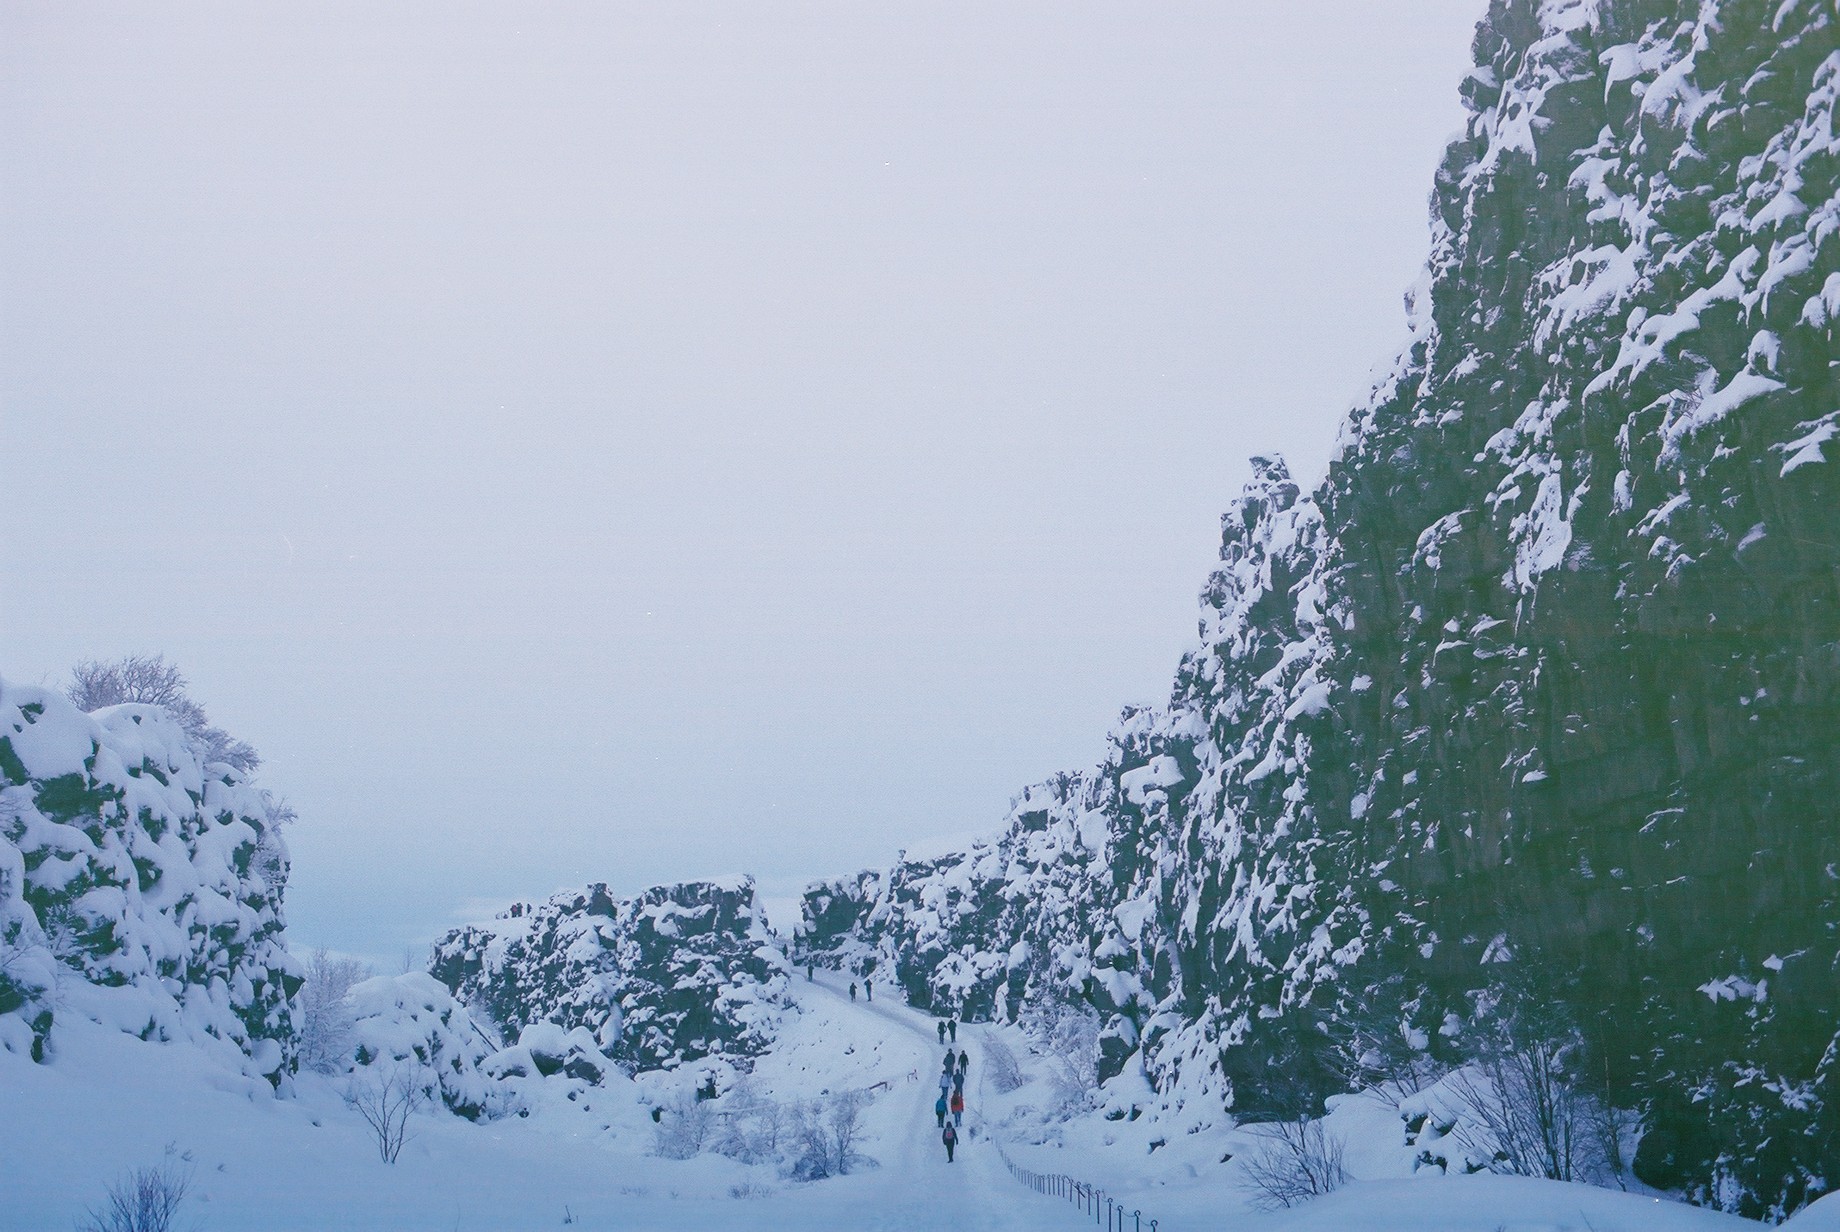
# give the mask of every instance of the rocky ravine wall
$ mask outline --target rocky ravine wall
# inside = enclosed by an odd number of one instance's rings
[[[1030,996],[1078,997],[1107,1015],[1107,1070],[1139,1065],[1173,1111],[1281,1109],[1321,1094],[1337,1080],[1322,1043],[1346,1020],[1389,1004],[1441,1047],[1506,960],[1591,1025],[1594,1060],[1647,1127],[1638,1171],[1715,1205],[1779,1216],[1840,1179],[1840,1110],[1834,1107],[1840,860],[1840,484],[1828,459],[1840,446],[1840,217],[1834,111],[1840,80],[1840,14],[1833,0],[1496,0],[1478,31],[1475,68],[1461,85],[1472,119],[1436,176],[1432,259],[1410,302],[1411,342],[1347,424],[1339,457],[1313,494],[1268,462],[1224,521],[1222,563],[1204,592],[1201,645],[1182,660],[1168,707],[1127,716],[1104,766],[1030,790],[988,846],[821,887],[808,896],[806,929],[814,948],[888,961],[923,998],[1007,1014]]]
[[[732,882],[693,882],[654,888],[633,899],[615,900],[601,884],[536,903],[516,903],[491,923],[454,930],[435,945],[429,971],[467,1005],[484,1012],[510,1038],[539,1022],[590,1030],[605,1053],[637,1070],[668,1068],[714,1056],[744,1067],[770,1044],[786,999],[785,959],[765,927],[751,877]]]

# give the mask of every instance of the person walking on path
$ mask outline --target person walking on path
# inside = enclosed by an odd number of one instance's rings
[[[954,1071],[946,1070],[940,1075],[940,1097],[943,1099],[947,1098],[954,1082]]]
[[[947,1027],[948,1032],[953,1042],[956,1042],[957,1021],[954,1017],[953,1019],[948,1020]]]
[[[872,1002],[873,998],[872,980],[865,977],[864,982],[864,988],[867,1001]]]
[[[944,1128],[948,1108],[947,1097],[942,1093],[936,1102],[935,1109],[938,1126]]]
[[[967,1051],[961,1050],[958,1055],[957,1068],[961,1074],[967,1072],[969,1060]]]
[[[807,963],[807,976],[808,982],[813,982],[815,975],[815,964]]]
[[[939,1044],[943,1046],[945,1042],[946,1034],[946,1027],[945,1022],[941,1019],[936,1025]]]
[[[858,992],[858,986],[855,982],[851,982],[849,989],[849,996],[853,1003],[857,1000]]]
[[[955,1150],[958,1140],[958,1135],[954,1125],[944,1125],[942,1135],[942,1141],[945,1147],[949,1164],[953,1162]]]
[[[962,1088],[954,1089],[949,1106],[953,1116],[954,1125],[961,1125],[965,1106]]]

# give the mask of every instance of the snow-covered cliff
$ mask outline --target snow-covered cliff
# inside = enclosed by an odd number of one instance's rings
[[[1465,1055],[1467,1027],[1513,973],[1571,1012],[1605,1096],[1642,1116],[1640,1175],[1720,1206],[1766,1216],[1793,1209],[1840,1178],[1840,1110],[1834,1098],[1840,928],[1840,485],[1828,460],[1840,431],[1840,199],[1836,193],[1840,15],[1833,0],[1495,0],[1477,33],[1475,67],[1461,85],[1472,116],[1436,176],[1431,261],[1408,301],[1410,340],[1350,417],[1326,480],[1306,494],[1277,462],[1264,463],[1225,519],[1221,564],[1204,591],[1199,645],[1181,660],[1168,706],[1126,716],[1104,765],[1025,792],[1001,836],[971,850],[812,888],[803,929],[817,951],[889,963],[920,997],[980,1014],[1014,1015],[1028,997],[1075,997],[1106,1014],[1105,1072],[1148,1079],[1166,1116],[1305,1109],[1349,1079],[1345,1042],[1378,1020],[1448,1060]]]
[[[300,985],[299,968],[284,948],[282,906],[289,859],[268,799],[228,764],[203,764],[199,750],[163,708],[127,704],[85,715],[57,692],[0,681],[0,1046],[40,1058],[57,1047],[57,1021],[68,1014],[89,1018],[148,1039],[184,1040],[211,1051],[225,1064],[279,1084],[292,1067],[293,1033],[288,999]]]

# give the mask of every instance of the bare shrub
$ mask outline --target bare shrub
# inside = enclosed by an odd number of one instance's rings
[[[1331,1133],[1321,1119],[1300,1117],[1259,1126],[1252,1133],[1261,1140],[1259,1149],[1247,1153],[1243,1160],[1242,1184],[1254,1206],[1267,1210],[1292,1207],[1337,1189],[1349,1179],[1344,1165],[1345,1143],[1339,1135]]]
[[[1082,1007],[1050,1004],[1036,1007],[1024,1016],[1023,1027],[1047,1061],[1049,1077],[1055,1092],[1060,1114],[1064,1116],[1087,1105],[1098,1086],[1100,1020],[1096,1013]]]
[[[412,1135],[408,1129],[410,1116],[424,1104],[426,1097],[420,1076],[412,1068],[401,1065],[376,1065],[358,1071],[348,1080],[344,1095],[346,1103],[357,1111],[372,1131],[382,1160],[390,1164],[396,1162],[402,1148]]]
[[[78,1232],[172,1232],[178,1211],[191,1187],[193,1175],[190,1163],[169,1148],[165,1159],[159,1164],[135,1169],[120,1180],[107,1186],[107,1199],[100,1209],[91,1209],[78,1225]]]
[[[689,1159],[702,1152],[711,1142],[716,1125],[716,1111],[713,1102],[680,1096],[673,1104],[662,1110],[654,1127],[654,1152],[661,1157],[675,1159]]]
[[[790,1135],[791,1114],[783,1103],[758,1096],[751,1084],[744,1083],[731,1092],[727,1107],[721,1111],[725,1121],[716,1137],[715,1149],[720,1153],[745,1163],[758,1164],[779,1161]]]
[[[995,1031],[986,1031],[984,1035],[984,1072],[991,1084],[1001,1093],[1013,1092],[1024,1084],[1024,1077],[1018,1059]]]
[[[261,758],[252,746],[211,725],[202,706],[189,695],[189,682],[180,670],[161,655],[133,655],[109,661],[82,660],[73,667],[66,693],[79,708],[87,712],[110,706],[133,703],[156,705],[166,708],[200,753],[205,764],[224,762],[248,774],[259,766]]]
[[[1464,1117],[1455,1136],[1472,1157],[1486,1162],[1490,1171],[1564,1181],[1584,1180],[1591,1171],[1599,1140],[1592,1102],[1575,1092],[1553,1066],[1554,1058],[1541,1046],[1522,1051],[1493,1054],[1460,1072],[1450,1083]]]
[[[354,1036],[354,1021],[347,997],[353,987],[372,975],[369,966],[355,959],[336,956],[323,946],[313,952],[306,965],[306,977],[297,995],[300,1065],[318,1072],[333,1073],[342,1070],[349,1057]]]
[[[1583,1038],[1558,1007],[1517,996],[1481,1018],[1476,1059],[1449,1082],[1466,1123],[1455,1135],[1467,1151],[1494,1171],[1564,1181],[1596,1180],[1609,1166],[1603,1157],[1605,1125],[1615,1123],[1573,1072],[1585,1052]]]
[[[862,1113],[871,1100],[866,1091],[847,1091],[797,1105],[792,1124],[796,1151],[791,1173],[796,1180],[808,1181],[846,1174],[864,1159],[856,1146],[860,1138]]]
[[[1396,1102],[1429,1086],[1450,1069],[1431,1052],[1433,1034],[1413,1026],[1412,1020],[1419,1003],[1410,997],[1402,979],[1396,977],[1366,991],[1352,1003],[1342,1007],[1323,1027],[1331,1047],[1330,1063],[1344,1088],[1355,1091],[1372,1090]]]

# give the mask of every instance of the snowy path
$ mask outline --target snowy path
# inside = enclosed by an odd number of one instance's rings
[[[759,1093],[784,1102],[888,1083],[866,1112],[862,1150],[880,1162],[843,1177],[801,1185],[709,1152],[683,1161],[656,1156],[649,1103],[616,1086],[534,1104],[531,1117],[474,1124],[442,1112],[417,1115],[413,1137],[396,1165],[380,1163],[373,1140],[328,1080],[304,1075],[293,1098],[275,1099],[192,1048],[152,1043],[81,1020],[62,1025],[56,1055],[43,1066],[0,1049],[0,1228],[69,1229],[125,1169],[181,1154],[197,1182],[181,1217],[216,1232],[522,1232],[564,1224],[594,1232],[1075,1232],[1085,1224],[1070,1206],[1029,1191],[1009,1178],[988,1135],[967,1135],[956,1163],[946,1164],[932,1114],[939,1057],[933,1019],[890,1001],[854,1004],[833,984],[796,981],[791,991],[802,1012],[787,1015],[779,1046],[762,1058],[754,1076]],[[1231,1140],[1203,1134],[1168,1146],[1148,1169],[1140,1142],[1101,1146],[1097,1136],[1130,1133],[1129,1125],[1070,1126],[1066,1149],[1017,1148],[1040,1167],[1078,1170],[1145,1201],[1176,1232],[1228,1227],[1244,1232],[1565,1232],[1768,1232],[1762,1225],[1641,1195],[1504,1176],[1450,1177],[1385,1166],[1385,1149],[1399,1155],[1397,1119],[1371,1100],[1342,1103],[1339,1123],[1371,1148],[1360,1152],[1373,1177],[1296,1210],[1267,1214],[1246,1210],[1230,1178],[1211,1165]],[[1840,1229],[1840,1207],[1825,1205],[1794,1230]],[[982,1088],[982,1029],[959,1040],[972,1055],[972,1090]]]
[[[882,1164],[878,1169],[815,1186],[804,1197],[814,1209],[812,1227],[848,1227],[880,1232],[968,1232],[1054,1232],[1079,1226],[1073,1212],[1022,1187],[1009,1175],[972,1106],[968,1107],[956,1162],[947,1163],[933,1111],[942,1052],[937,1041],[934,1018],[891,1001],[852,1003],[833,981],[821,976],[816,984],[795,980],[793,994],[810,1010],[837,1021],[853,1039],[877,1038],[883,1063],[899,1075],[872,1110],[870,1127],[876,1136],[865,1148]],[[958,1046],[971,1053],[971,1088],[975,1091],[982,1062],[976,1040],[962,1034]],[[918,1081],[908,1081],[909,1071],[918,1073]]]

